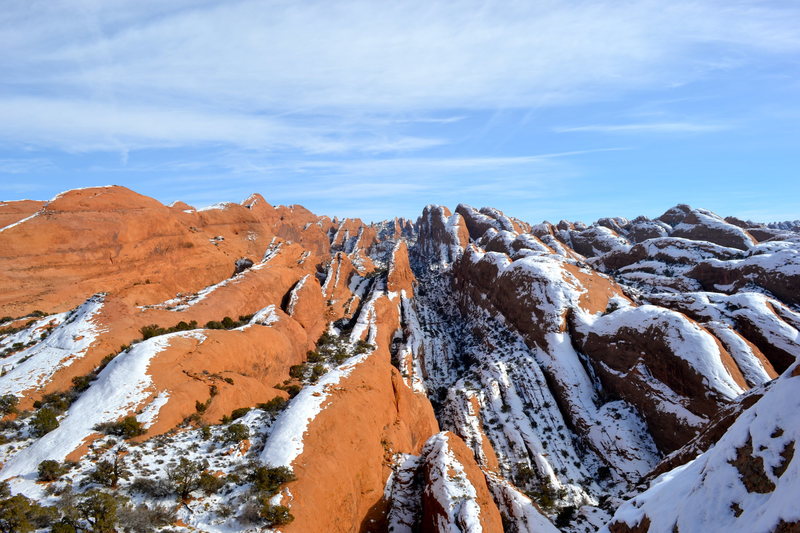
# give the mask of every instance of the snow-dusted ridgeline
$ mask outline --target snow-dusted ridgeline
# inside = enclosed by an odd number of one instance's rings
[[[92,297],[70,313],[42,320],[31,326],[27,332],[18,332],[18,338],[35,338],[36,334],[41,334],[40,327],[52,321],[57,325],[44,340],[3,360],[2,365],[4,374],[0,379],[0,395],[9,394],[20,396],[26,391],[40,388],[47,384],[55,373],[82,357],[97,338],[105,330],[94,320],[103,307],[105,295],[99,294]]]

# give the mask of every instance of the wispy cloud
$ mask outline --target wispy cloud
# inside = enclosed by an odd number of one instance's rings
[[[1,57],[0,138],[3,142],[75,150],[111,150],[215,144],[272,150],[295,149],[307,152],[384,152],[421,150],[453,141],[447,138],[409,133],[406,129],[422,124],[445,127],[467,113],[497,109],[526,109],[588,101],[643,88],[684,83],[701,77],[708,71],[756,61],[763,54],[796,54],[800,47],[795,21],[800,19],[800,5],[706,0],[620,2],[597,0],[576,3],[545,0],[534,2],[433,1],[371,2],[363,0],[288,2],[277,0],[233,0],[229,2],[137,2],[86,0],[81,2],[32,0],[5,6],[0,18]],[[676,125],[661,125],[615,131],[676,131]]]
[[[653,123],[608,124],[597,124],[567,127],[557,127],[552,130],[560,133],[577,132],[620,133],[697,133],[721,131],[731,129],[732,126],[724,124],[709,124],[686,122],[657,122]]]
[[[50,171],[55,169],[56,167],[49,159],[35,158],[0,158],[0,174],[28,174],[33,172]]]

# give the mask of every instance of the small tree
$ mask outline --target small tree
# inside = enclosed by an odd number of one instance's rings
[[[46,460],[39,463],[38,468],[38,481],[49,482],[58,480],[67,470],[66,466],[54,460]]]
[[[258,404],[257,407],[268,412],[272,413],[276,413],[284,409],[287,403],[286,399],[280,396],[277,396],[265,403]]]
[[[217,477],[212,474],[204,471],[200,476],[198,486],[207,495],[213,494],[219,491],[226,483],[225,477]]]
[[[55,412],[51,409],[47,407],[43,407],[37,411],[31,421],[31,426],[35,437],[40,437],[57,428],[59,425]]]
[[[19,401],[19,400],[15,395],[11,394],[7,394],[0,397],[0,416],[4,416],[10,414],[14,414],[18,412],[16,407]]]
[[[259,514],[265,521],[266,525],[270,527],[275,526],[285,525],[293,521],[294,518],[287,507],[280,505],[271,505],[268,498],[261,498],[261,508]]]
[[[96,489],[91,489],[82,495],[77,507],[82,517],[92,526],[90,530],[94,533],[114,533],[117,522],[117,515],[120,505],[126,503],[123,498],[106,493]]]
[[[185,457],[181,457],[178,464],[172,467],[167,469],[167,477],[171,485],[174,492],[182,499],[186,499],[190,496],[191,492],[199,488],[200,484],[200,474],[203,469],[200,464],[187,459]]]
[[[256,466],[249,477],[258,491],[265,493],[270,496],[276,494],[282,484],[296,480],[294,473],[288,467],[282,466],[278,467]]]
[[[0,501],[0,533],[28,533],[40,528],[44,527],[56,520],[56,512],[54,508],[41,506],[22,495],[16,495]]]
[[[227,428],[225,435],[225,440],[228,442],[240,442],[245,439],[249,438],[249,430],[247,426],[240,423],[232,424]]]
[[[103,423],[96,426],[95,429],[109,435],[119,436],[127,439],[142,435],[146,432],[142,424],[133,416],[128,416],[117,422]]]
[[[121,479],[128,479],[130,476],[130,472],[127,468],[123,456],[117,453],[112,461],[107,460],[103,460],[97,463],[94,470],[90,473],[87,479],[90,483],[96,483],[103,486],[111,488],[116,488]]]

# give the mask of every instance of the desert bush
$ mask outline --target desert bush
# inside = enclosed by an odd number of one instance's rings
[[[182,499],[187,499],[191,493],[199,488],[200,479],[200,475],[203,469],[203,466],[182,456],[177,464],[167,469],[167,479],[169,480],[172,490]]]
[[[35,415],[32,418],[30,423],[34,436],[40,437],[55,429],[60,425],[56,417],[56,413],[51,409],[47,407],[43,407],[37,411]]]
[[[58,480],[61,476],[67,472],[67,467],[59,462],[54,460],[46,460],[39,463],[37,471],[38,471],[37,480],[45,482],[50,482]]]
[[[115,532],[118,519],[118,510],[126,503],[126,499],[118,495],[111,494],[95,489],[91,489],[81,495],[76,507],[83,519],[87,521],[91,526],[92,533],[111,533]]]
[[[225,432],[224,437],[226,442],[239,442],[248,438],[249,438],[249,430],[247,426],[239,423],[229,425]]]
[[[294,473],[287,467],[283,466],[277,467],[259,466],[255,466],[249,475],[249,479],[253,484],[256,490],[270,496],[276,494],[282,484],[296,480]]]
[[[302,379],[305,373],[306,365],[304,364],[300,364],[298,365],[292,365],[289,370],[290,377],[297,379]]]
[[[230,418],[231,420],[235,420],[242,417],[248,413],[251,409],[250,407],[241,407],[243,408],[238,408],[232,411]]]
[[[119,436],[127,439],[144,434],[146,431],[141,423],[133,416],[128,416],[121,420],[116,422],[103,423],[96,426],[95,429],[109,435]]]
[[[176,511],[169,507],[162,505],[155,505],[151,507],[145,504],[140,504],[136,506],[127,505],[119,509],[118,514],[119,525],[127,532],[134,533],[149,533],[155,531],[155,529],[173,524],[177,518]]]
[[[48,507],[42,506],[22,495],[16,495],[0,500],[0,533],[28,533],[44,527],[54,522],[57,518],[57,511],[52,507]]]
[[[173,491],[172,487],[169,481],[162,478],[157,479],[153,479],[142,477],[136,477],[128,487],[128,490],[134,493],[137,493],[154,498],[165,498],[171,495]]]
[[[127,468],[124,459],[121,455],[116,455],[113,460],[101,460],[96,464],[94,469],[87,477],[86,481],[90,483],[94,483],[111,488],[116,488],[120,480],[130,478],[130,472]]]
[[[260,409],[272,413],[276,413],[284,409],[287,403],[286,399],[280,396],[277,396],[265,403],[261,403],[256,406]]]
[[[15,395],[11,394],[7,394],[0,397],[0,416],[4,416],[10,414],[17,414],[17,407],[19,400]]]
[[[200,473],[200,475],[198,488],[208,495],[214,494],[224,487],[227,482],[226,477],[217,477],[212,474],[207,472]]]
[[[288,524],[294,520],[294,518],[287,507],[280,505],[274,505],[270,504],[268,499],[264,498],[261,503],[261,507],[259,511],[260,517],[264,519],[266,525],[270,527],[284,525]]]

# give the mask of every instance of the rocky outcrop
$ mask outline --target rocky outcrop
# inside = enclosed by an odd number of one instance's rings
[[[430,260],[435,258],[435,262],[450,263],[455,261],[469,241],[470,236],[461,214],[452,214],[448,208],[439,206],[430,205],[425,207],[421,216],[417,222],[417,253]]]
[[[647,490],[619,508],[606,531],[613,531],[647,521],[651,530],[692,530],[698,528],[725,529],[769,533],[796,521],[797,513],[793,495],[798,491],[797,461],[793,452],[799,437],[797,418],[799,404],[797,390],[800,379],[787,370],[757,401],[747,408],[714,444],[690,463],[656,478]]]
[[[0,203],[0,403],[5,419],[0,430],[0,479],[9,480],[12,491],[55,506],[57,493],[82,495],[100,483],[94,473],[106,461],[124,461],[132,476],[107,489],[152,506],[173,488],[168,478],[187,460],[205,473],[203,489],[190,488],[176,512],[180,524],[202,531],[233,531],[269,527],[281,531],[448,531],[666,531],[699,528],[755,531],[792,530],[798,518],[786,503],[796,491],[795,381],[799,377],[800,319],[797,307],[799,237],[790,226],[770,227],[679,204],[657,219],[608,217],[589,225],[572,221],[531,225],[491,208],[427,206],[417,221],[394,219],[376,223],[319,216],[299,206],[272,206],[261,195],[199,209],[180,202],[167,206],[122,187],[99,187],[65,192],[46,202]],[[36,480],[44,460],[76,462],[45,490]]]

